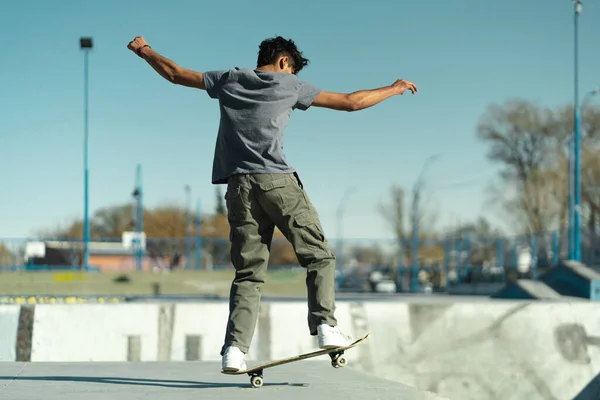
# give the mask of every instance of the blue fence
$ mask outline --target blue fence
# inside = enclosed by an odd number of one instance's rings
[[[567,231],[501,238],[485,238],[467,235],[459,237],[445,237],[419,240],[417,262],[413,262],[412,251],[412,240],[403,241],[372,239],[361,239],[329,240],[332,251],[337,255],[338,287],[342,289],[368,290],[371,284],[368,277],[375,273],[382,279],[395,282],[397,291],[418,291],[426,287],[436,290],[443,290],[453,285],[477,282],[505,282],[515,276],[535,279],[546,269],[556,265],[568,255]],[[124,247],[121,239],[94,239],[90,244],[90,264],[92,270],[141,270],[172,269],[205,270],[231,268],[229,238],[192,237],[188,238],[147,238],[145,251],[140,254],[141,260],[137,260],[135,249]],[[39,238],[0,239],[0,270],[15,271],[82,269],[83,241]],[[273,239],[269,268],[274,269],[299,267],[292,246],[284,239]],[[582,236],[582,262],[597,265],[599,258],[597,235],[584,232]],[[30,257],[32,242],[44,242],[46,249],[44,257]]]

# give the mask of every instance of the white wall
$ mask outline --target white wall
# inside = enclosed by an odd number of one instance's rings
[[[15,348],[16,350],[16,345],[18,322],[20,307],[19,305],[0,305],[0,361],[14,361],[16,357]]]
[[[127,338],[131,335],[141,335],[141,361],[156,361],[158,342],[158,304],[79,304],[77,305],[36,305],[35,314],[31,361],[127,361]]]
[[[228,314],[228,303],[213,303],[203,304],[183,303],[177,305],[175,313],[175,321],[173,333],[172,352],[172,361],[181,361],[185,360],[185,339],[186,335],[200,335],[202,344],[201,351],[200,360],[207,361],[221,361],[220,351],[223,344]],[[254,356],[258,339],[260,334],[260,330],[257,326],[252,344],[246,360],[254,360]]]

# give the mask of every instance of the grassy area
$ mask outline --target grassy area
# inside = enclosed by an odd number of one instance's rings
[[[177,271],[165,273],[140,272],[100,273],[54,272],[0,272],[0,296],[21,295],[52,295],[56,296],[77,295],[153,295],[158,284],[160,294],[169,295],[215,295],[228,296],[231,282],[233,271]],[[304,271],[295,272],[289,271],[268,272],[267,280],[263,288],[263,294],[273,296],[304,296],[306,292]],[[127,280],[118,279],[127,276]]]

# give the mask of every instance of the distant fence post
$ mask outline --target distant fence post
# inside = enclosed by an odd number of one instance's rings
[[[410,287],[411,292],[416,292],[419,290],[418,273],[419,259],[418,261],[419,253],[419,240],[418,236],[413,238],[412,258],[411,279],[411,289]]]
[[[513,245],[513,261],[514,269],[515,267],[518,271],[518,252],[519,236],[515,236],[515,237]]]
[[[460,239],[454,239],[453,247],[454,251],[454,259],[456,278],[456,283],[459,284],[461,283],[461,248],[462,238]]]
[[[465,235],[465,243],[464,247],[466,255],[464,269],[464,276],[467,277],[471,269],[471,263],[470,265],[471,257],[471,251],[470,234],[468,233],[466,234]]]
[[[504,239],[500,238],[498,239],[497,240],[497,253],[496,257],[497,257],[496,265],[498,268],[502,268],[503,266],[503,240]]]
[[[552,247],[553,259],[553,266],[557,266],[559,261],[559,255],[560,251],[559,246],[559,231],[554,231],[552,237],[553,235],[553,243]]]
[[[201,269],[201,250],[202,246],[201,225],[202,220],[201,215],[201,203],[198,198],[196,206],[196,230],[195,228],[196,238],[195,255],[196,260],[195,264],[197,270]]]
[[[531,275],[532,279],[536,280],[537,278],[537,254],[538,256],[537,247],[537,236],[536,234],[532,234],[531,239]]]
[[[446,237],[445,241],[444,250],[444,289],[448,289],[448,284],[450,273],[450,266],[451,246],[450,239]]]
[[[396,252],[397,262],[396,279],[397,291],[404,292],[404,267],[403,269],[404,249],[405,249],[403,241],[401,239],[397,239],[398,249],[397,254]]]

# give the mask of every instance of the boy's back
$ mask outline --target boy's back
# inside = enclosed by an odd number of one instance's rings
[[[220,124],[216,143],[212,177],[212,183],[226,183],[228,177],[234,174],[279,173],[290,173],[294,171],[285,159],[283,152],[283,134],[293,109],[307,110],[321,90],[310,84],[299,81],[295,75],[278,72],[272,72],[242,68],[234,68],[228,71],[224,70],[204,72],[204,78],[207,92],[211,97],[219,100],[221,115]]]

